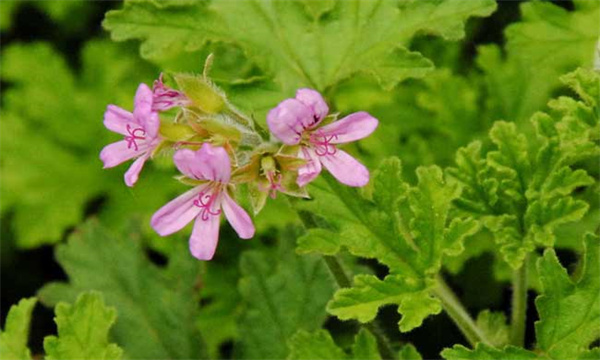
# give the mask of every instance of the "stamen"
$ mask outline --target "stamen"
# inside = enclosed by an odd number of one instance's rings
[[[125,136],[125,141],[127,141],[128,149],[129,149],[133,146],[135,151],[138,151],[138,145],[135,140],[145,140],[145,135],[146,133],[144,129],[140,127],[141,128],[136,128],[132,130],[129,124],[128,123],[126,127],[128,134],[129,132],[129,136]],[[138,132],[141,132],[141,135],[138,135]]]
[[[331,135],[329,136],[325,135],[321,132],[312,133],[310,141],[314,146],[315,153],[319,156],[333,155],[338,151],[335,145],[330,143],[332,140],[337,139],[337,135]]]
[[[212,210],[213,205],[215,202],[219,192],[210,192],[206,193],[204,192],[200,192],[198,198],[199,199],[194,200],[193,204],[198,207],[202,209],[200,213],[201,218],[203,221],[207,221],[211,215],[217,216],[221,214],[221,209]]]
[[[277,190],[278,191],[284,190],[281,184],[282,177],[281,173],[276,173],[272,171],[267,172],[267,177],[269,181],[269,185],[268,192],[269,190],[269,195],[272,199],[276,199],[277,194]]]

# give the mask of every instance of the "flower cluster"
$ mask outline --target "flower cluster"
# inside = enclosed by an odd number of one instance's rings
[[[247,239],[254,237],[255,229],[250,216],[233,198],[238,186],[247,186],[254,213],[258,213],[264,206],[268,197],[275,198],[279,192],[292,196],[308,197],[305,186],[315,179],[324,167],[341,183],[357,187],[366,185],[369,180],[369,173],[365,166],[337,146],[364,138],[376,129],[379,121],[365,112],[357,112],[338,120],[336,115],[329,115],[328,105],[317,91],[310,89],[299,89],[294,98],[284,100],[267,114],[267,123],[272,136],[261,135],[253,121],[228,102],[224,93],[205,77],[183,74],[173,76],[180,90],[166,86],[161,75],[151,90],[145,83],[139,86],[135,96],[133,113],[110,104],[104,115],[104,124],[107,129],[122,135],[123,139],[107,146],[99,153],[106,169],[134,159],[124,177],[127,186],[134,186],[146,161],[157,154],[174,150],[173,162],[182,175],[178,177],[180,181],[194,187],[157,210],[151,220],[151,225],[160,236],[167,236],[180,230],[194,220],[194,225],[190,240],[190,252],[200,260],[212,260],[217,245],[220,222],[222,212],[240,238]]]

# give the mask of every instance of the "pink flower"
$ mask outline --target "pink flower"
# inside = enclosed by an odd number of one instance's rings
[[[106,128],[114,132],[124,135],[123,140],[105,146],[99,155],[104,164],[104,168],[110,168],[132,159],[136,159],[124,175],[126,185],[132,187],[137,181],[144,164],[161,141],[158,132],[160,124],[158,113],[152,110],[153,104],[153,93],[147,85],[140,83],[135,96],[133,113],[132,113],[114,105],[109,105],[104,115],[104,124]]]
[[[153,96],[154,94],[152,109],[154,111],[165,111],[170,109],[174,107],[183,106],[189,106],[192,102],[188,99],[186,95],[181,92],[174,89],[168,87],[164,85],[163,80],[163,74],[161,73],[158,80],[155,80],[153,86]]]
[[[223,211],[226,218],[240,238],[247,239],[254,237],[255,229],[250,217],[228,194],[227,187],[230,180],[231,171],[230,158],[223,147],[213,147],[205,142],[197,152],[185,148],[176,152],[173,159],[179,171],[192,180],[201,181],[202,183],[168,203],[156,212],[151,219],[151,225],[159,235],[166,236],[180,230],[195,218],[195,222],[189,243],[191,254],[201,260],[209,260],[213,257],[218,241],[220,218]]]
[[[330,110],[321,95],[317,91],[309,89],[299,89],[294,99],[286,99],[268,113],[267,120],[270,131],[286,145],[300,145],[299,157],[304,159],[308,162],[299,168],[297,182],[299,186],[304,186],[316,178],[321,171],[323,166],[341,183],[351,186],[360,187],[366,185],[370,179],[368,169],[347,153],[339,149],[335,145],[355,141],[366,137],[372,133],[378,125],[378,120],[365,112],[354,113],[330,124],[321,127],[317,127]]]

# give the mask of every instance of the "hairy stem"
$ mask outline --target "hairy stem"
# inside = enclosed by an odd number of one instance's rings
[[[514,272],[512,283],[513,288],[512,297],[512,308],[510,334],[510,343],[513,345],[523,347],[524,343],[526,319],[527,301],[528,278],[527,265],[527,258],[525,258],[523,264],[520,269],[519,269]]]
[[[487,344],[489,343],[484,334],[479,328],[454,293],[445,282],[441,276],[437,276],[437,285],[434,291],[435,294],[442,302],[443,309],[457,326],[471,345],[473,347],[480,342]]]

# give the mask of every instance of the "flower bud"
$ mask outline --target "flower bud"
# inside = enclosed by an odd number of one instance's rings
[[[225,95],[214,85],[201,77],[187,74],[179,74],[174,77],[179,87],[183,92],[191,101],[193,105],[208,114],[215,114],[223,111],[227,103]]]

